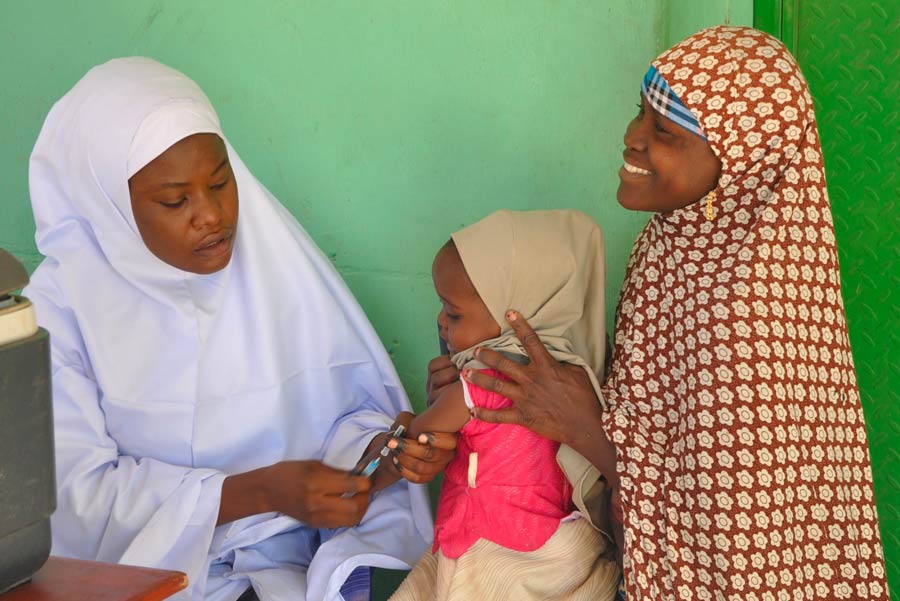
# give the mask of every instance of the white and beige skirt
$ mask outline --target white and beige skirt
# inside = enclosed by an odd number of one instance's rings
[[[479,540],[456,560],[445,557],[439,550],[435,553],[426,552],[389,601],[492,601],[496,600],[613,601],[621,574],[610,553],[608,540],[584,519],[562,522],[551,538],[539,549],[529,552],[513,551],[483,539]]]

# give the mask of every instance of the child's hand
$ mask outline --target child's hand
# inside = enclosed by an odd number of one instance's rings
[[[429,361],[428,368],[428,373],[426,385],[427,401],[427,405],[430,406],[437,399],[444,388],[449,385],[459,380],[460,373],[455,364],[451,362],[449,355],[441,355]]]

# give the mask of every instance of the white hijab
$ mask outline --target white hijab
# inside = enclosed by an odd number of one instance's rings
[[[251,582],[262,599],[335,597],[344,578],[357,564],[404,568],[421,554],[432,534],[424,489],[400,483],[377,495],[360,527],[345,531],[316,533],[283,516],[256,516],[214,529],[223,477],[287,459],[318,459],[341,469],[352,466],[374,433],[389,426],[395,414],[410,407],[394,369],[369,322],[340,277],[298,223],[252,175],[226,140],[241,205],[233,255],[227,268],[207,276],[184,272],[161,261],[147,249],[134,225],[127,178],[184,136],[204,132],[223,136],[216,113],[198,86],[184,75],[147,58],[125,58],[95,67],[51,109],[31,156],[30,183],[39,250],[46,256],[25,293],[35,302],[40,323],[52,333],[59,508],[53,519],[54,553],[188,571],[193,587],[182,597],[232,599]],[[327,541],[315,552],[315,536]]]

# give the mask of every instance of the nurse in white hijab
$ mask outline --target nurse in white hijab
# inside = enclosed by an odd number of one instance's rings
[[[383,488],[399,476],[388,461],[369,490],[369,480],[345,473],[409,405],[396,374],[367,319],[336,272],[295,220],[248,170],[222,134],[216,113],[194,81],[148,58],[116,59],[91,70],[49,113],[31,157],[30,184],[38,247],[45,257],[25,291],[36,305],[39,321],[51,334],[58,496],[58,508],[52,519],[53,554],[178,570],[188,573],[190,585],[178,598],[233,600],[252,587],[260,599],[341,599],[340,588],[358,565],[405,569],[428,547],[432,527],[424,489],[405,481]],[[408,479],[422,481],[438,472],[453,452],[438,451],[430,463],[407,452],[424,448],[409,440],[399,458]]]

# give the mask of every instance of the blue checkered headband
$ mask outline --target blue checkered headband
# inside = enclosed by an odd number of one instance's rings
[[[642,94],[646,97],[651,106],[662,115],[705,140],[706,138],[695,116],[683,103],[656,68],[652,64],[644,77],[641,86]]]

